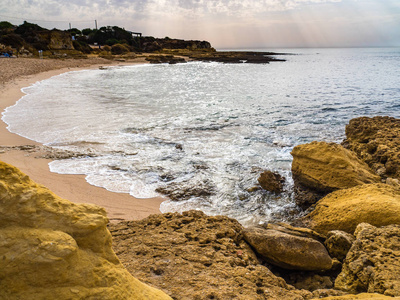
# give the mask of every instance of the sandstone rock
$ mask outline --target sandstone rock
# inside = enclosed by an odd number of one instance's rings
[[[104,209],[91,205],[78,205],[60,198],[44,187],[33,182],[17,169],[0,161],[0,299],[9,299],[70,299],[170,299],[167,295],[142,283],[133,277],[123,268],[111,247],[111,236],[106,227],[108,221]]]
[[[266,170],[259,175],[258,181],[261,187],[265,190],[275,193],[281,193],[283,192],[283,188],[286,178],[277,173],[271,172],[273,171]]]
[[[379,116],[371,118],[364,117],[352,119],[346,127],[346,140],[342,143],[345,147],[353,151],[376,172],[379,172],[382,177],[391,177],[400,179],[400,120],[390,117],[384,117]]]
[[[260,264],[255,254],[248,244],[243,239],[243,227],[235,220],[222,216],[210,217],[199,211],[189,211],[181,214],[177,213],[169,213],[151,216],[145,219],[138,221],[121,222],[117,224],[108,224],[113,237],[113,246],[118,256],[129,271],[141,280],[152,285],[159,286],[167,293],[175,299],[303,299],[312,295],[307,291],[299,291],[286,284],[282,278],[277,277],[266,267]]]
[[[297,289],[303,289],[308,290],[312,292],[319,289],[330,289],[334,286],[332,280],[329,276],[316,274],[312,272],[293,272],[287,276],[286,281],[293,285]]]
[[[270,230],[274,230],[293,235],[301,237],[310,238],[318,241],[322,243],[326,240],[326,236],[318,233],[308,228],[304,228],[291,226],[292,225],[285,223],[281,222],[279,223],[269,223],[261,225],[264,228]]]
[[[339,275],[335,283],[336,288],[353,293],[366,292],[383,294],[389,296],[400,296],[400,225],[391,225],[379,228],[364,223],[358,226],[356,230],[356,240],[348,253],[344,262],[342,271]]]
[[[341,230],[349,233],[353,233],[358,224],[364,222],[372,224],[375,226],[382,226],[392,224],[400,224],[400,191],[394,187],[386,184],[368,184],[344,190],[340,190],[332,193],[320,200],[316,205],[313,211],[303,218],[304,223],[310,228],[320,233],[325,234],[332,230]]]
[[[311,142],[313,143],[296,146],[291,153],[293,157],[292,170],[293,177],[295,184],[317,194],[316,200],[319,197],[336,190],[349,188],[363,184],[380,182],[380,177],[374,174],[366,164],[359,159],[355,154],[338,144],[321,142]],[[301,205],[305,206],[311,204],[305,199],[296,201]]]
[[[332,261],[326,249],[323,244],[313,239],[304,237],[297,236],[275,230],[269,230],[259,227],[249,227],[244,230],[244,236],[247,242],[267,261],[272,264],[286,269],[314,271],[329,270],[332,266]]]
[[[352,235],[343,231],[338,230],[334,230],[329,232],[328,231],[327,238],[324,243],[331,257],[337,258],[337,259],[341,261],[345,258],[353,243],[355,239],[356,238]]]
[[[146,61],[148,61],[152,64],[158,64],[165,63],[174,64],[181,63],[185,63],[186,61],[184,58],[180,57],[176,57],[172,55],[152,55],[146,57]]]
[[[156,192],[167,196],[170,200],[175,201],[180,201],[187,200],[193,197],[207,197],[215,194],[215,188],[211,181],[207,180],[201,180],[203,181],[193,182],[188,181],[186,182],[172,182],[165,185],[156,189]]]
[[[331,296],[323,298],[317,297],[311,299],[328,300],[362,300],[366,299],[377,300],[390,300],[397,299],[397,297],[395,298],[378,294],[374,293],[360,293],[362,294],[353,295],[333,296]]]

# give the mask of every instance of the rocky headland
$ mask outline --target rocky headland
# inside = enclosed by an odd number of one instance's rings
[[[274,61],[285,61],[275,57],[283,53],[236,51],[216,51],[208,41],[192,40],[185,40],[167,37],[157,38],[150,36],[144,36],[140,33],[135,33],[116,26],[104,26],[98,29],[87,28],[81,31],[75,27],[65,31],[56,29],[49,30],[32,23],[26,22],[18,26],[0,20],[0,58],[4,54],[14,57],[35,57],[59,59],[73,58],[78,59],[91,58],[95,56],[111,60],[126,61],[139,58],[145,59],[151,63],[168,63],[173,64],[191,61],[198,61],[232,63],[258,63],[267,64]]]
[[[34,183],[17,169],[2,163],[0,170],[1,243],[0,296],[6,299],[39,299],[57,291],[61,299],[165,299],[202,299],[392,299],[400,296],[400,189],[397,165],[400,143],[398,132],[399,121],[390,117],[354,118],[346,128],[347,139],[342,145],[320,142],[297,146],[293,150],[293,174],[297,201],[304,211],[290,223],[272,223],[245,228],[235,220],[222,216],[208,216],[198,211],[152,215],[139,221],[124,221],[108,225],[104,210],[95,206],[73,204],[56,196],[45,188]],[[260,177],[259,184],[274,194],[281,194],[284,178],[266,170]]]

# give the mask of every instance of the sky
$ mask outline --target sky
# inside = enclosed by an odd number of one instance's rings
[[[203,40],[209,41],[216,49],[312,47],[375,47],[400,46],[400,0],[217,0],[213,1],[201,0],[28,0],[0,0],[0,19],[18,25],[25,20],[47,28],[69,29],[69,24],[79,29],[95,27],[95,19],[99,27],[108,25],[117,26],[136,32],[141,32],[147,36]]]

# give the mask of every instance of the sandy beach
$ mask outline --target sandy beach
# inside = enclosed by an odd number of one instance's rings
[[[114,193],[88,184],[83,175],[63,175],[50,172],[47,164],[52,160],[39,157],[46,154],[46,149],[38,143],[9,132],[5,123],[0,121],[0,160],[15,166],[28,175],[36,182],[45,186],[58,195],[75,203],[90,203],[105,207],[110,221],[127,220],[136,220],[144,218],[151,214],[160,213],[159,208],[163,198],[137,199],[127,194]],[[105,65],[142,64],[146,62],[142,57],[128,62],[114,62],[99,58],[95,58],[75,60],[44,60],[23,58],[9,59],[0,59],[0,109],[2,113],[6,108],[15,104],[23,95],[21,88],[29,86],[37,82],[66,72],[99,67]],[[30,144],[36,147],[25,147]]]

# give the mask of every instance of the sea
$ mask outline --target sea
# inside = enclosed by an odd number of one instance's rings
[[[285,54],[276,57],[287,61],[267,64],[233,64],[194,62],[172,65],[167,64],[119,66],[70,72],[41,81],[23,89],[25,96],[3,113],[2,120],[7,123],[9,131],[58,149],[84,154],[78,157],[53,161],[49,165],[52,172],[64,174],[84,174],[88,183],[118,193],[128,193],[134,197],[146,199],[160,195],[159,190],[170,191],[160,208],[162,212],[183,211],[192,209],[201,210],[210,215],[225,215],[236,219],[244,225],[265,223],[274,220],[284,220],[299,212],[293,200],[293,182],[291,178],[291,152],[294,146],[314,141],[341,142],[345,137],[345,127],[350,119],[363,116],[385,116],[400,117],[400,48],[332,48],[326,49],[267,49]],[[271,170],[286,177],[285,192],[279,195],[256,189],[258,175],[264,170]]]

